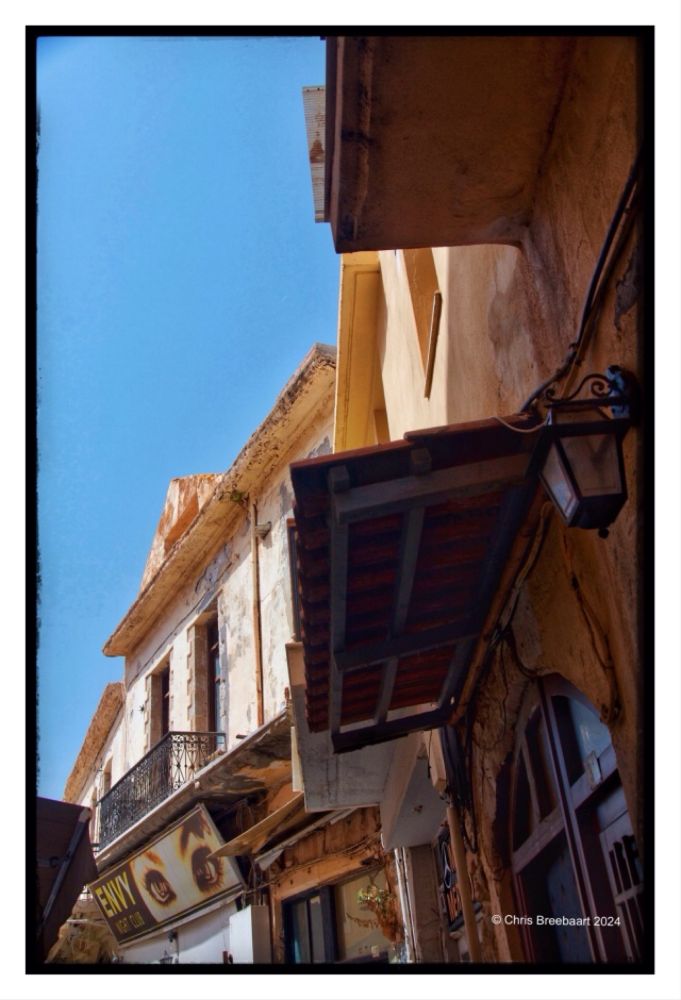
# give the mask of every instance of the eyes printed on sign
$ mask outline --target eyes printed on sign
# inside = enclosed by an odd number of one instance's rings
[[[223,879],[222,867],[219,860],[210,858],[211,849],[205,846],[196,849],[192,854],[191,863],[193,878],[198,888],[203,892],[211,891],[220,886]]]
[[[194,881],[200,891],[207,892],[212,891],[220,886],[223,880],[222,864],[219,859],[210,859],[211,848],[205,845],[195,849],[191,856],[191,868]],[[181,856],[185,855],[189,846],[189,841],[192,837],[203,841],[210,832],[210,828],[202,814],[198,813],[187,820],[181,828],[179,845]]]
[[[146,890],[156,902],[163,906],[171,904],[177,897],[177,895],[163,872],[159,868],[164,867],[161,859],[153,851],[146,851],[144,857],[149,859],[152,863],[161,867],[149,868],[146,869],[143,876],[143,883]]]
[[[188,818],[175,832],[173,839],[176,859],[186,862],[195,886],[201,894],[211,894],[222,887],[224,882],[223,866],[221,860],[210,858],[213,848],[210,844],[212,832],[210,825],[202,815],[199,813]],[[168,858],[161,856],[153,850],[147,850],[141,857],[142,864],[138,874],[138,880],[151,901],[161,907],[174,909],[173,905],[178,899],[179,886],[168,876],[174,870]],[[195,846],[195,841],[204,842]]]

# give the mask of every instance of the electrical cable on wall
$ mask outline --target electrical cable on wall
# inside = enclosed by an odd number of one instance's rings
[[[582,361],[592,327],[616,263],[624,249],[636,216],[634,209],[638,207],[640,178],[642,166],[642,147],[636,156],[605,237],[585,298],[576,339],[570,345],[566,357],[550,378],[539,385],[521,406],[521,412],[529,411],[541,395],[552,385],[567,375],[568,381]],[[616,235],[617,240],[611,252]]]
[[[465,738],[464,759],[469,787],[472,787],[473,747],[472,731],[476,705],[483,682],[490,670],[494,654],[502,640],[506,639],[516,612],[523,585],[537,563],[546,537],[549,516],[554,508],[548,500],[541,508],[539,526],[527,546],[523,562],[515,578],[506,606],[512,605],[503,625],[497,624],[488,647],[465,711]],[[464,833],[464,839],[472,852],[476,853],[478,849],[477,819],[472,795],[466,811],[470,812],[473,827],[473,841]]]

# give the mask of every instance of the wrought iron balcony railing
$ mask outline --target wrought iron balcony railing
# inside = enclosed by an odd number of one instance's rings
[[[102,797],[98,804],[100,808],[99,827],[99,851],[107,845],[193,777],[209,760],[214,753],[225,746],[225,735],[220,733],[172,732],[164,737]]]

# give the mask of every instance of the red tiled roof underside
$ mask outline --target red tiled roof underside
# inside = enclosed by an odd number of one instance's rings
[[[297,463],[291,468],[296,501],[297,553],[302,635],[304,649],[307,721],[312,731],[329,729],[330,630],[331,626],[330,533],[331,499],[327,484],[328,469],[342,464],[349,472],[352,487],[393,480],[407,474],[410,454],[416,447],[426,447],[432,459],[432,470],[530,451],[529,436],[512,433],[494,421],[418,434],[418,439]],[[426,507],[408,606],[399,635],[412,636],[438,627],[461,625],[465,635],[467,623],[480,618],[481,585],[489,593],[489,572],[484,576],[490,547],[504,527],[502,516],[508,492],[501,487],[479,495],[452,498]],[[389,639],[400,566],[400,543],[405,511],[356,521],[348,525],[346,600],[343,649],[347,652]],[[387,712],[438,702],[457,645],[455,641],[399,657]],[[372,663],[343,674],[340,726],[374,718],[381,690],[385,663]]]

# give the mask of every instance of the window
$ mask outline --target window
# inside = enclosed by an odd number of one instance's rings
[[[89,826],[89,836],[90,842],[94,847],[98,842],[99,820],[97,802],[98,804],[98,797],[95,790],[91,795],[89,809],[90,807],[91,816]]]
[[[103,769],[102,773],[100,797],[101,798],[110,790],[112,782],[112,761],[108,760]]]
[[[284,905],[284,928],[286,948],[286,962],[293,964],[316,964],[334,961],[336,953],[332,899],[332,890],[326,887]]]
[[[218,732],[220,715],[220,689],[221,677],[219,647],[219,637],[217,616],[207,624],[207,636],[209,667],[207,672],[208,732]]]
[[[93,802],[92,806],[93,814],[90,831],[90,839],[93,844],[98,843],[100,834],[101,818],[101,806],[98,805],[99,801],[104,798],[111,788],[112,782],[112,761],[110,758],[102,768],[98,795],[93,793]]]
[[[295,518],[289,518],[286,523],[289,553],[289,559],[291,594],[293,621],[293,638],[297,641],[301,641],[301,620],[299,586],[297,556],[297,544],[295,522]]]
[[[515,754],[511,814],[511,853],[518,914],[534,918],[532,925],[522,927],[526,952],[532,961],[589,962],[617,962],[640,959],[643,936],[642,892],[643,876],[608,730],[583,694],[557,678],[545,678],[536,684]],[[584,924],[537,926],[536,915],[582,919],[590,917]]]
[[[161,671],[160,677],[161,717],[161,738],[170,731],[170,672],[169,665]]]
[[[283,915],[286,963],[297,964],[386,962],[397,959],[397,948],[385,933],[373,909],[364,900],[367,896],[391,893],[384,872],[380,870],[372,872],[364,872],[348,881],[331,886],[323,886],[284,903]]]
[[[219,732],[222,728],[222,715],[221,690],[222,684],[219,629],[216,603],[202,614],[189,629],[190,651],[188,660],[190,725],[194,732]]]
[[[171,721],[171,675],[170,660],[166,659],[153,673],[147,676],[147,710],[146,715],[147,749],[150,749],[170,731]]]
[[[439,290],[432,249],[403,249],[403,256],[411,298],[421,359],[425,377],[424,397],[429,398],[430,394],[442,303],[442,297]]]

